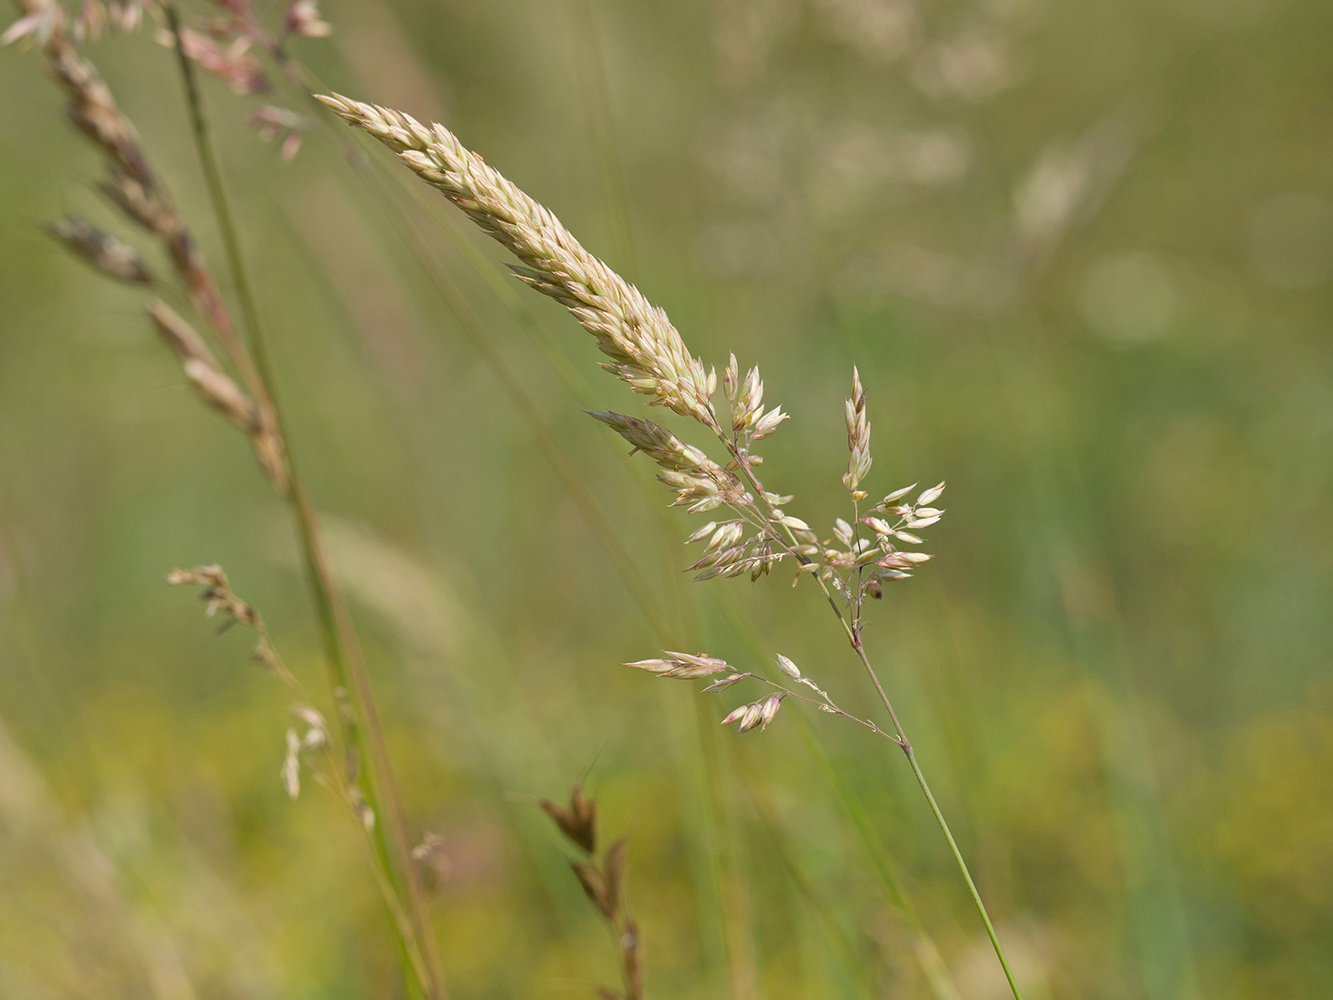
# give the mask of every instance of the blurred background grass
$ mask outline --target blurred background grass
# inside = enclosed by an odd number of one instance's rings
[[[1318,1],[811,0],[413,2],[325,4],[334,37],[295,44],[330,87],[447,124],[661,304],[705,361],[755,363],[792,419],[765,449],[767,477],[817,527],[844,513],[842,401],[855,362],[870,392],[877,490],[948,478],[948,518],[931,532],[936,561],[884,600],[868,638],[1032,997],[1326,997],[1333,992],[1333,684],[1330,680],[1333,199],[1333,10]],[[385,709],[414,824],[444,838],[434,913],[456,996],[578,996],[615,975],[605,935],[535,804],[586,774],[608,835],[632,835],[631,901],[646,937],[654,997],[926,997],[929,991],[844,803],[863,806],[968,1000],[1005,995],[988,947],[907,768],[862,732],[811,717],[842,793],[791,705],[762,737],[710,731],[731,704],[618,668],[661,645],[581,510],[408,249],[383,201],[316,131],[290,166],[244,127],[254,103],[209,80],[209,100],[301,460],[330,528]],[[213,638],[186,594],[162,584],[170,567],[218,561],[265,615],[289,664],[318,687],[319,647],[289,525],[239,437],[195,403],[128,293],[73,263],[37,226],[68,209],[113,223],[90,189],[99,171],[31,52],[0,59],[0,572],[0,991],[12,996],[339,997],[395,995],[395,951],[354,831],[318,789],[289,804],[279,783],[286,694],[247,661],[245,637]],[[681,643],[756,669],[760,652],[784,651],[848,705],[874,711],[827,610],[783,581],[682,584],[680,538],[694,526],[581,405],[637,406],[595,363],[592,341],[557,307],[514,285],[499,295],[445,230],[427,224],[423,232],[632,553]],[[221,267],[170,54],[144,34],[106,38],[90,49]],[[488,263],[504,257],[466,232]]]

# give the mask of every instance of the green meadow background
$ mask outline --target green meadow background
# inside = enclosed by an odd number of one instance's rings
[[[1320,0],[495,0],[325,1],[334,36],[292,45],[329,88],[445,123],[659,303],[707,364],[759,364],[770,400],[794,415],[764,447],[766,477],[821,534],[846,512],[843,404],[856,363],[870,395],[875,493],[947,479],[946,518],[927,532],[933,560],[876,605],[866,639],[1031,998],[1223,999],[1333,996],[1333,59],[1333,8]],[[884,874],[896,872],[965,1000],[1007,995],[975,913],[901,754],[861,730],[788,702],[770,730],[741,737],[716,725],[744,689],[708,696],[618,666],[673,644],[760,671],[783,651],[848,707],[874,714],[873,697],[823,601],[788,577],[689,584],[683,537],[704,519],[670,509],[647,464],[581,409],[643,410],[564,311],[508,278],[503,253],[377,147],[357,169],[338,151],[353,132],[324,118],[289,165],[245,126],[257,102],[204,82],[299,461],[323,512],[369,659],[414,828],[442,837],[431,906],[455,998],[580,997],[616,980],[611,942],[566,865],[566,847],[535,804],[583,780],[600,805],[603,837],[631,836],[630,904],[643,928],[654,1000],[931,997]],[[145,322],[140,292],[108,284],[44,236],[41,222],[74,211],[136,241],[92,191],[101,169],[32,51],[0,50],[0,833],[0,995],[36,998],[354,998],[401,996],[395,949],[355,828],[317,786],[288,802],[278,777],[290,696],[250,661],[242,629],[219,636],[169,569],[217,561],[268,620],[278,649],[327,707],[320,645],[288,515],[263,482],[243,438],[198,404]],[[148,30],[88,45],[229,287],[172,57]],[[485,333],[479,349],[421,264],[384,199],[396,200]],[[656,630],[590,517],[586,496],[611,524],[665,625]],[[534,425],[497,371],[504,368],[540,420]],[[579,489],[551,463],[552,442],[571,464]],[[310,111],[282,86],[265,101]]]

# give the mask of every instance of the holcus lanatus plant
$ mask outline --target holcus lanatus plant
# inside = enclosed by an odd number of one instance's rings
[[[723,718],[743,731],[767,728],[788,696],[815,704],[820,710],[852,719],[896,744],[903,752],[959,867],[1015,998],[1022,996],[977,888],[925,778],[912,745],[862,643],[866,597],[879,598],[886,583],[909,578],[914,567],[927,560],[918,532],[938,522],[945,512],[934,506],[944,491],[943,482],[910,498],[916,486],[898,489],[873,502],[862,484],[872,465],[867,394],[855,368],[846,409],[849,462],[843,482],[850,496],[851,520],[837,519],[827,540],[787,509],[795,498],[767,490],[756,471],[763,460],[754,447],[789,417],[780,407],[764,408],[764,387],[757,366],[743,372],[732,354],[720,382],[728,413],[721,417],[716,401],[718,374],[691,353],[663,310],[650,304],[641,292],[583,247],[555,216],[468,149],[443,125],[427,126],[398,111],[333,95],[320,98],[351,124],[377,138],[521,261],[514,269],[520,280],[564,305],[610,359],[601,366],[650,400],[700,424],[721,450],[720,461],[651,420],[612,412],[590,412],[660,466],[659,479],[677,495],[672,502],[695,514],[725,509],[727,518],[706,523],[689,537],[705,549],[691,567],[697,580],[748,574],[753,582],[783,563],[811,578],[843,628],[850,645],[880,697],[891,727],[845,713],[786,656],[777,658],[783,682],[767,680],[710,655],[673,652],[629,664],[663,677],[685,679],[717,677],[704,692],[718,691],[752,678],[769,686],[772,692],[733,710]]]

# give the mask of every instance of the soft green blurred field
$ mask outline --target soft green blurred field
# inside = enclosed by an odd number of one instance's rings
[[[326,3],[336,35],[295,48],[338,91],[443,121],[661,304],[705,362],[760,364],[769,396],[795,416],[764,448],[766,476],[819,531],[845,512],[843,402],[855,362],[871,395],[876,491],[947,478],[948,516],[929,533],[936,560],[886,595],[867,638],[1032,998],[1228,999],[1333,996],[1333,338],[1333,9],[1321,0],[919,0],[530,0],[364,3]],[[317,132],[289,166],[243,125],[254,105],[209,79],[206,90],[293,426],[292,444],[324,512],[363,636],[415,827],[442,835],[447,863],[432,905],[456,998],[582,996],[615,979],[611,948],[535,799],[562,796],[585,773],[609,837],[631,833],[631,897],[646,939],[653,998],[928,997],[910,942],[809,734],[868,813],[967,1000],[1007,995],[973,911],[904,761],[861,731],[789,704],[769,731],[739,737],[714,725],[737,702],[619,668],[661,646],[581,510],[404,243],[379,197]],[[278,779],[289,697],[249,662],[240,632],[214,638],[188,593],[163,584],[171,567],[218,561],[264,614],[293,670],[322,691],[319,643],[287,513],[269,494],[241,437],[197,404],[147,327],[136,292],[109,286],[40,234],[39,223],[71,209],[125,232],[90,189],[100,170],[31,51],[0,50],[0,629],[0,995],[16,997],[331,998],[399,995],[393,944],[355,830],[317,787],[288,803]],[[485,281],[424,211],[423,231],[611,520],[683,643],[753,669],[780,650],[867,714],[872,696],[821,600],[786,579],[685,583],[683,536],[696,525],[582,406],[641,411],[567,314],[491,268]],[[222,271],[170,53],[142,32],[89,46]],[[489,262],[503,254],[441,210]]]

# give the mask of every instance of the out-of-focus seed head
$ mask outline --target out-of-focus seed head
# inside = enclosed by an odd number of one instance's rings
[[[47,224],[46,229],[51,235],[79,257],[104,274],[117,280],[129,283],[147,285],[153,283],[153,277],[145,262],[134,248],[98,228],[87,220],[77,216],[70,216]]]
[[[333,31],[331,25],[322,19],[317,0],[296,0],[289,5],[284,21],[284,29],[290,34],[302,37],[313,38],[328,37]]]
[[[580,784],[575,784],[571,792],[569,805],[567,808],[545,799],[540,800],[539,806],[556,824],[561,831],[570,841],[589,854],[594,853],[596,848],[596,802],[585,796]]]
[[[239,95],[250,95],[269,92],[271,85],[258,60],[249,52],[251,40],[243,35],[233,39],[225,46],[210,36],[183,26],[180,30],[180,46],[186,57],[198,64],[202,69],[222,79]],[[164,30],[158,36],[159,42],[170,49],[176,46],[176,38],[170,31]]]
[[[221,368],[200,337],[189,324],[160,300],[151,299],[146,307],[158,333],[178,357],[183,371],[200,398],[227,417],[240,428],[251,434],[261,431],[257,408],[250,398]]]
[[[286,731],[286,754],[281,771],[281,776],[284,788],[290,799],[294,800],[299,796],[300,788],[300,765],[299,756],[301,749],[301,740],[295,729],[289,727]]]
[[[248,120],[248,125],[255,130],[261,140],[267,142],[280,138],[280,158],[285,162],[290,162],[299,150],[309,122],[301,115],[286,109],[266,104],[253,113]]]

